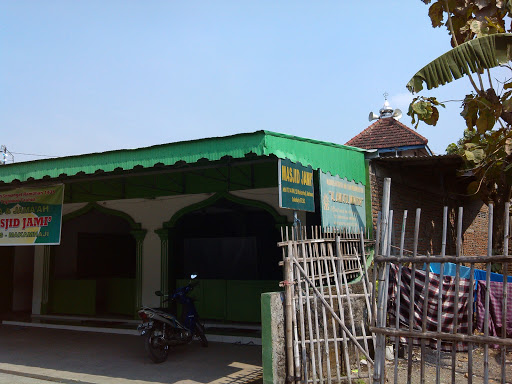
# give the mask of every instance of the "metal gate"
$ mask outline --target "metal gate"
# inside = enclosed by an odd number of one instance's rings
[[[313,383],[330,383],[351,382],[355,379],[371,378],[373,362],[372,353],[375,338],[368,331],[368,323],[366,319],[372,314],[370,294],[371,289],[366,271],[365,241],[363,234],[354,234],[346,232],[327,230],[315,226],[310,232],[291,227],[282,233],[282,240],[279,244],[283,251],[284,280],[282,284],[285,288],[285,317],[287,368],[287,378],[290,382]],[[354,283],[355,278],[360,280]]]
[[[455,255],[447,255],[447,229],[450,222],[447,206],[443,211],[443,225],[441,235],[441,253],[437,255],[420,255],[417,250],[420,233],[421,209],[415,211],[413,250],[404,249],[408,211],[403,211],[400,236],[393,236],[393,211],[389,210],[390,179],[385,179],[383,209],[378,221],[373,288],[373,294],[377,299],[377,305],[373,309],[373,326],[369,329],[376,335],[375,362],[373,380],[374,384],[387,382],[402,383],[471,383],[512,382],[511,362],[507,360],[507,347],[512,347],[511,328],[507,336],[507,323],[511,323],[511,284],[491,282],[491,268],[493,263],[502,263],[503,281],[508,281],[508,265],[512,260],[508,253],[510,204],[506,204],[504,215],[505,226],[503,244],[504,254],[499,255],[493,254],[492,245],[494,208],[489,204],[488,221],[488,240],[487,255],[463,255],[463,209],[459,208],[451,223],[456,226]],[[485,280],[476,281],[475,263],[485,263]],[[431,273],[431,263],[440,263],[440,273]],[[469,276],[461,277],[464,264],[469,265]],[[454,276],[449,275],[447,267],[455,267]],[[386,364],[386,352],[391,355],[390,366]],[[392,244],[391,238],[399,238],[399,244]]]

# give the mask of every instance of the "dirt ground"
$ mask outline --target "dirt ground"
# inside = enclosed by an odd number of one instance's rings
[[[489,348],[489,379],[488,383],[501,383],[501,352],[497,349]],[[484,351],[483,347],[479,347],[473,350],[473,384],[484,383]],[[429,384],[436,383],[436,367],[437,351],[426,347],[425,366],[425,383]],[[468,352],[459,352],[456,357],[455,372],[456,383],[464,383],[468,382]],[[452,356],[450,352],[442,352],[441,357],[440,384],[451,383],[452,371]],[[413,350],[412,381],[413,384],[420,383],[421,350],[416,346]],[[407,358],[399,358],[398,363],[398,383],[407,383]],[[507,352],[505,360],[506,379],[506,383],[512,383],[512,352]],[[386,361],[386,372],[387,382],[394,383],[394,361]]]

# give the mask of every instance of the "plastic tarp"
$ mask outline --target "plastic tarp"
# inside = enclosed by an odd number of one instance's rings
[[[444,263],[444,270],[443,272],[445,276],[455,276],[456,272],[456,264],[452,263]],[[486,280],[486,271],[478,269],[474,269],[474,281],[482,280]],[[470,268],[465,266],[460,266],[460,278],[470,279]],[[503,282],[503,275],[501,274],[491,272],[490,281],[499,282]],[[430,272],[440,274],[441,263],[430,263]],[[507,280],[509,283],[512,282],[512,276],[508,276]],[[426,265],[422,268],[425,269]]]

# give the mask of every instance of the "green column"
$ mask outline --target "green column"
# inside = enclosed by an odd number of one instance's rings
[[[168,270],[169,266],[168,254],[169,234],[167,229],[159,229],[154,232],[157,233],[161,241],[161,265],[160,274],[161,272],[160,288],[161,292],[167,293],[168,289]],[[160,306],[166,308],[168,307],[168,301],[164,301],[164,297],[160,297]]]
[[[134,237],[136,241],[136,267],[135,306],[136,312],[142,305],[142,285],[143,281],[142,277],[143,269],[143,245],[145,236],[147,232],[146,230],[134,230],[130,232]]]
[[[48,314],[49,308],[49,299],[50,277],[51,253],[51,246],[47,245],[43,245],[43,270],[42,283],[41,306],[41,314]]]

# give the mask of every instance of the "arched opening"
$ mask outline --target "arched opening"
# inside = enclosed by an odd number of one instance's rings
[[[92,206],[64,220],[60,247],[52,247],[50,278],[49,312],[55,314],[99,316],[133,316],[135,309],[136,245],[135,239],[131,233],[134,224],[121,215],[116,215],[109,211],[96,209]]]
[[[0,319],[4,319],[8,320],[25,318],[31,313],[32,306],[34,271],[34,246],[2,246],[0,249]]]
[[[262,203],[252,205],[246,200],[233,199],[230,195],[217,198],[213,198],[206,204],[180,216],[169,231],[170,239],[169,281],[171,288],[184,284],[191,274],[197,274],[201,285],[194,292],[197,299],[198,312],[202,318],[223,321],[260,322],[260,296],[263,292],[279,290],[278,282],[283,274],[278,264],[282,257],[277,246],[279,239],[279,226],[284,218],[263,208]]]

